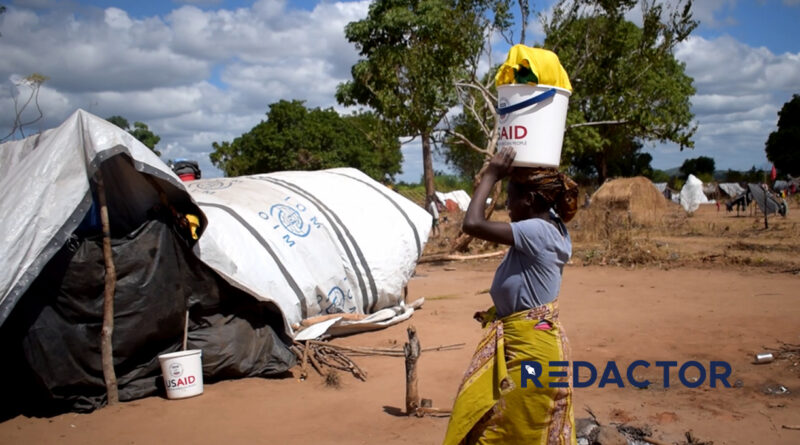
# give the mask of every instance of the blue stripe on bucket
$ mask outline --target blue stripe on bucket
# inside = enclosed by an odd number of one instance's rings
[[[551,88],[543,93],[513,105],[510,105],[506,107],[498,107],[497,111],[500,116],[525,108],[553,97],[556,93],[556,88]]]

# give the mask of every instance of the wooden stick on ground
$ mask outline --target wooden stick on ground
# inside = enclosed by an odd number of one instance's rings
[[[336,345],[331,343],[314,340],[310,340],[306,343],[317,345],[323,345],[330,348],[350,353],[354,355],[378,355],[404,357],[405,353],[403,349],[399,348],[378,348],[351,346]],[[458,349],[466,345],[463,343],[459,343],[457,344],[443,345],[421,349],[420,352],[439,351],[444,351]]]
[[[406,414],[410,416],[415,414],[418,407],[420,407],[420,400],[418,392],[417,370],[416,367],[420,352],[420,345],[415,328],[411,326],[407,329],[409,342],[404,345],[406,373]]]
[[[119,402],[117,380],[114,369],[113,358],[112,338],[114,325],[114,297],[116,281],[116,273],[112,255],[109,217],[103,178],[102,174],[98,168],[96,175],[97,188],[103,236],[103,252],[105,267],[105,275],[103,315],[103,320],[101,334],[101,355],[103,375],[107,391],[107,405],[113,405]]]
[[[508,250],[502,250],[502,251],[480,254],[463,256],[465,255],[443,254],[436,254],[420,258],[417,263],[422,263],[442,261],[463,261],[477,259],[484,259],[503,255]]]

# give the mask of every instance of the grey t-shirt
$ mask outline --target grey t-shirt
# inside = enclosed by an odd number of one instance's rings
[[[514,244],[509,250],[497,270],[490,291],[498,316],[502,317],[551,302],[557,298],[560,288],[563,266],[569,260],[572,250],[571,238],[561,220],[555,220],[561,231],[554,224],[539,218],[534,218],[511,223],[514,240]]]

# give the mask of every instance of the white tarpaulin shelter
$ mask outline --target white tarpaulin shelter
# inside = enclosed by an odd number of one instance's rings
[[[700,204],[709,202],[708,199],[703,192],[703,183],[698,178],[691,174],[690,173],[680,193],[680,205],[688,212],[694,212],[698,208]]]
[[[90,181],[101,164],[108,194],[118,199],[109,199],[109,212],[111,220],[135,228],[145,220],[147,211],[160,201],[158,192],[139,172],[147,174],[167,195],[170,200],[189,200],[182,183],[156,155],[132,136],[115,125],[79,109],[58,127],[28,138],[0,144],[0,216],[0,289],[0,325],[6,319],[21,296],[54,254],[62,247],[84,218],[93,203]]]
[[[382,309],[393,308],[394,314],[406,319],[414,310],[404,304],[403,288],[412,274],[431,229],[431,216],[422,208],[355,169],[342,168],[313,172],[283,172],[243,177],[201,180],[189,182],[188,189],[210,222],[194,251],[200,258],[233,284],[260,299],[274,302],[280,309],[290,328],[305,319],[322,314],[371,314]],[[363,330],[385,326],[393,316],[338,324],[363,324]]]
[[[461,211],[466,211],[469,205],[471,198],[467,192],[463,190],[458,190],[445,193],[439,192],[434,192],[442,204],[446,204],[446,200],[451,200],[455,202],[458,206]]]
[[[275,303],[282,313],[288,329],[305,318],[339,313],[378,314],[365,320],[340,322],[342,332],[373,329],[408,318],[414,309],[404,304],[403,290],[423,250],[431,227],[431,217],[425,210],[357,170],[346,168],[314,172],[283,172],[246,177],[199,180],[188,184],[188,192],[201,209],[204,231],[194,249],[195,255],[231,283],[258,299]],[[160,202],[159,188],[170,200],[190,201],[186,186],[156,155],[127,132],[80,109],[58,127],[27,139],[0,144],[0,214],[4,215],[0,226],[0,325],[7,318],[16,303],[52,256],[62,247],[83,220],[93,203],[90,181],[100,165],[105,179],[111,220],[119,227],[123,223],[133,229],[146,221],[148,211]],[[336,325],[328,333],[336,333]]]

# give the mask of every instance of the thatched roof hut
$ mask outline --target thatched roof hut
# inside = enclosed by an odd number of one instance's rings
[[[628,212],[632,221],[639,224],[652,224],[660,219],[667,207],[667,201],[650,180],[640,176],[631,178],[620,178],[607,181],[591,196],[591,210],[608,210],[613,211]]]

